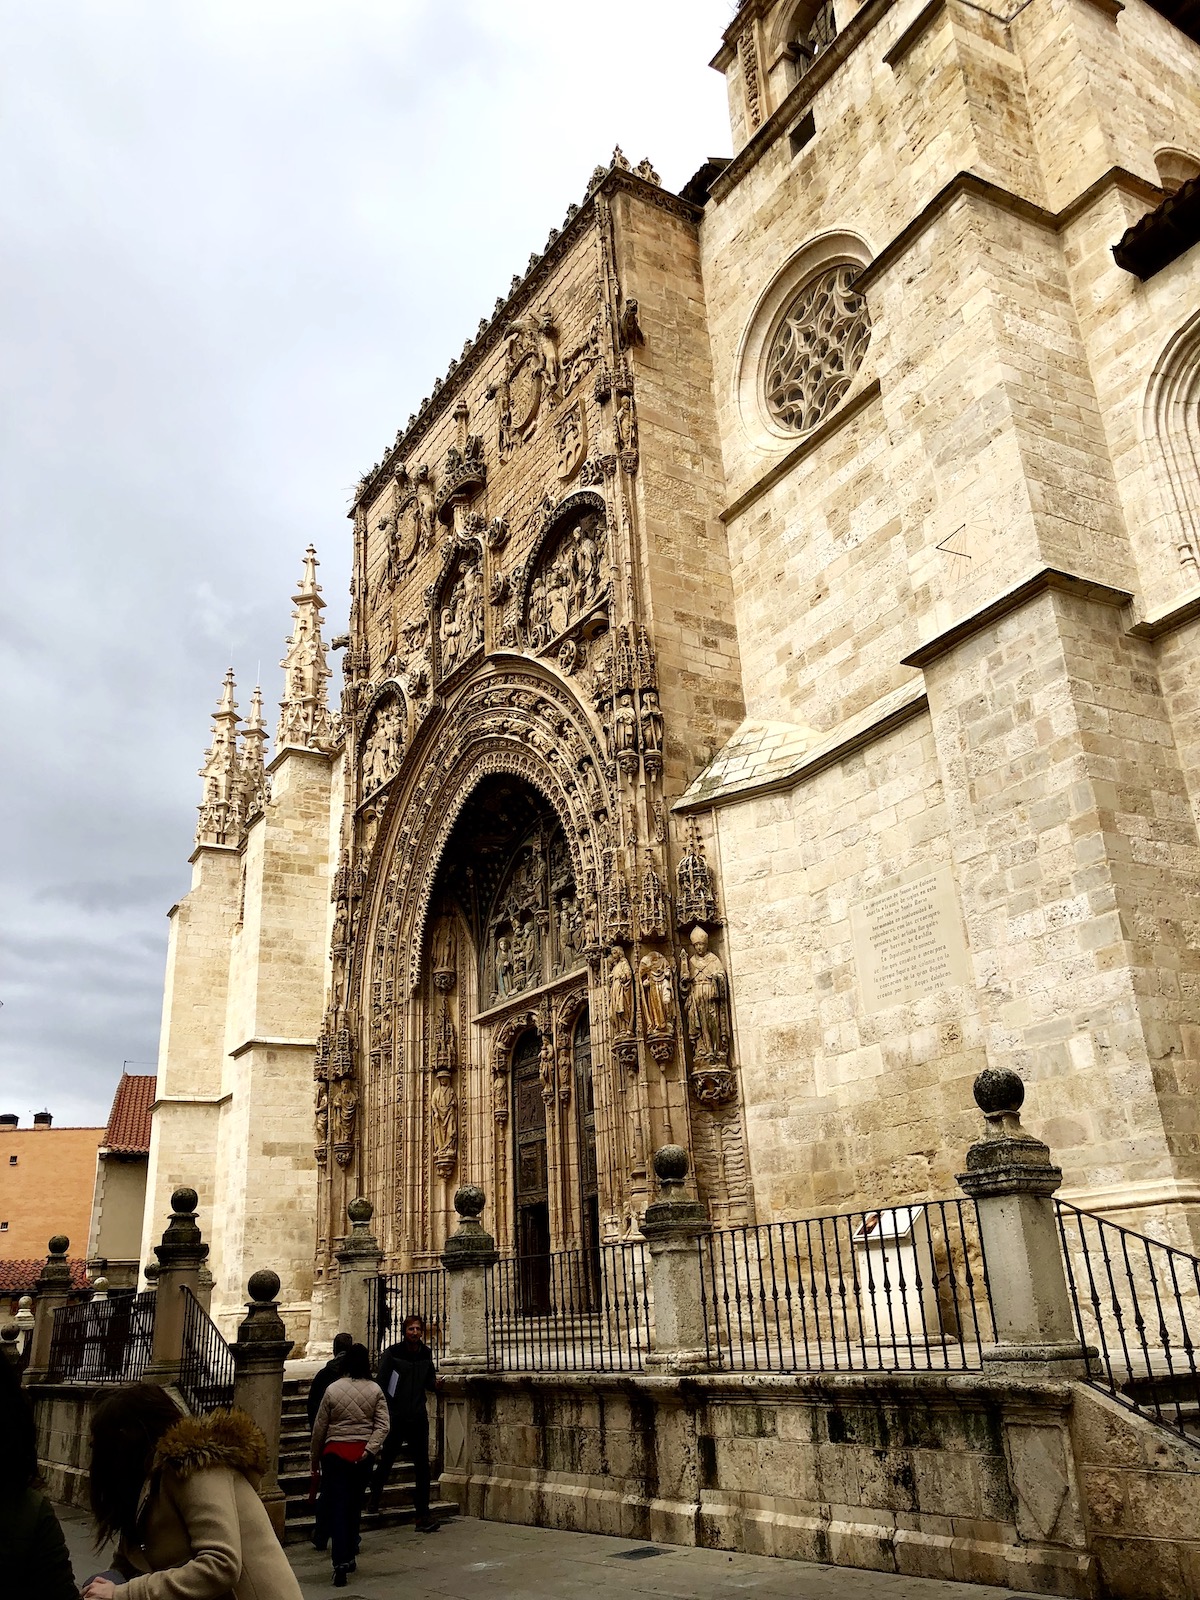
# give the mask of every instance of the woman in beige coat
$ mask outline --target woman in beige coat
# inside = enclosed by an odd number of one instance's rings
[[[265,1600],[302,1600],[301,1591],[256,1490],[266,1463],[266,1443],[260,1430],[245,1413],[234,1411],[182,1417],[166,1391],[156,1385],[134,1384],[115,1391],[97,1409],[92,1420],[90,1486],[98,1545],[116,1536],[119,1550],[113,1567],[129,1580],[119,1587],[105,1577],[94,1579],[84,1592],[87,1600]]]

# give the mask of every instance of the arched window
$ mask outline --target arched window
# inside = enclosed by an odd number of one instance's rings
[[[833,0],[806,0],[795,11],[789,21],[785,50],[792,63],[795,82],[799,80],[808,70],[814,60],[829,46],[838,31]]]
[[[1171,342],[1157,366],[1147,393],[1145,427],[1156,465],[1166,479],[1169,513],[1173,514],[1176,549],[1181,564],[1200,573],[1200,315],[1195,316]]]
[[[828,267],[806,281],[787,306],[768,342],[764,379],[766,406],[774,421],[787,430],[801,434],[814,427],[833,411],[850,387],[860,367],[870,340],[871,326],[865,298],[853,288],[858,267],[844,262]]]

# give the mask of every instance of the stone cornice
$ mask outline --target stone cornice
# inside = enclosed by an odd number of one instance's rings
[[[1159,187],[1124,168],[1114,167],[1103,174],[1058,212],[1052,211],[969,171],[960,171],[943,186],[922,209],[875,257],[857,276],[854,286],[861,292],[866,293],[956,201],[964,196],[976,198],[1055,233],[1069,226],[1107,192],[1117,189],[1152,203],[1164,192]]]
[[[409,427],[400,433],[379,464],[364,476],[357,488],[347,515],[352,519],[360,507],[371,504],[390,480],[397,465],[419,445],[489,358],[504,337],[509,324],[542,295],[551,276],[596,222],[597,200],[625,192],[694,224],[700,219],[703,209],[626,169],[611,166],[603,180],[588,190],[581,206],[533,264],[517,286],[487,320],[487,327],[475,338],[436,393],[425,401]]]
[[[902,664],[924,669],[961,643],[1044,593],[1052,591],[1067,593],[1090,602],[1119,609],[1128,606],[1134,597],[1130,593],[1078,575],[1051,568],[1045,568],[1028,577],[1000,596],[951,626],[902,658]]]
[[[1153,641],[1165,636],[1200,617],[1200,592],[1196,592],[1166,611],[1152,617],[1146,617],[1126,629],[1130,636]]]
[[[231,1059],[236,1059],[255,1047],[281,1048],[315,1050],[317,1043],[316,1039],[284,1037],[255,1036],[246,1039],[227,1053]]]

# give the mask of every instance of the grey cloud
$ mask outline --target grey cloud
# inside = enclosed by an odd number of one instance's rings
[[[258,665],[272,711],[302,549],[317,544],[331,633],[346,626],[349,491],[491,305],[618,140],[634,160],[648,153],[673,187],[726,142],[722,81],[705,67],[729,15],[727,0],[612,0],[603,13],[548,0],[211,0],[179,7],[156,0],[59,0],[55,5],[7,7],[0,65],[0,508],[7,617],[0,644],[7,763],[0,801],[6,946],[0,953],[0,1102],[29,1080],[59,1117],[103,1118],[122,1060],[155,1057],[168,906],[187,890],[200,761],[221,676],[232,660],[244,712]]]

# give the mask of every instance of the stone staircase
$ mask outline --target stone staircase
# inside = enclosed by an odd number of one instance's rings
[[[310,1474],[310,1435],[306,1411],[308,1379],[285,1379],[282,1407],[279,1471],[279,1481],[286,1497],[286,1517],[283,1540],[286,1545],[311,1539],[315,1521],[314,1512],[309,1500]],[[364,1511],[361,1524],[363,1532],[414,1522],[415,1512],[412,1502],[413,1479],[411,1464],[402,1460],[395,1463],[382,1496],[381,1510],[377,1513]],[[441,1520],[457,1515],[457,1504],[438,1499],[438,1480],[434,1477],[431,1494],[431,1512]]]

